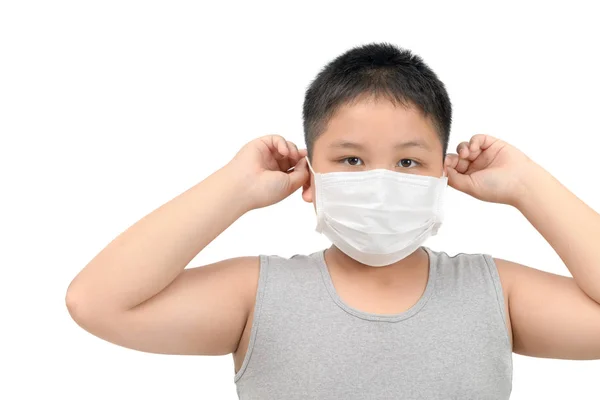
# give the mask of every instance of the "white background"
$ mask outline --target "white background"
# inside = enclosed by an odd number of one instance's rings
[[[347,2],[304,2],[300,5],[248,2],[203,5],[199,2],[113,1],[4,1],[0,7],[1,256],[1,399],[61,398],[66,399],[236,399],[232,358],[153,355],[122,348],[90,335],[71,321],[63,300],[70,280],[110,241],[134,222],[206,177],[229,160],[243,144],[258,136],[278,132],[303,147],[301,112],[304,93],[310,81],[329,60],[354,46],[374,41],[388,41],[420,54],[446,84],[455,109],[450,148],[480,132],[500,137],[524,151],[596,210],[600,210],[598,183],[600,62],[596,45],[600,29],[593,9],[574,2],[563,8],[540,2],[509,6],[505,3]],[[570,274],[553,250],[518,211],[507,206],[484,203],[449,189],[446,225],[426,245],[450,253],[483,252],[563,275]],[[190,263],[196,266],[239,255],[310,253],[329,244],[314,231],[314,211],[297,193],[279,204],[246,214]],[[600,399],[600,361],[563,361],[514,356],[513,399]]]

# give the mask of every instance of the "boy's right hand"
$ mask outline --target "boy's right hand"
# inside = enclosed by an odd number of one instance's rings
[[[230,172],[244,178],[243,182],[247,189],[245,192],[248,197],[249,205],[252,209],[265,207],[277,203],[290,195],[302,186],[310,177],[305,157],[307,153],[306,149],[299,150],[295,144],[278,135],[268,135],[253,140],[245,145],[226,166]],[[293,167],[292,171],[288,170]]]

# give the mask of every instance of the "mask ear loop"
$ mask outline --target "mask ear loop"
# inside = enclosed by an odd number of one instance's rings
[[[307,163],[308,166],[310,170],[313,174],[314,175],[316,175],[315,172],[312,167],[310,162],[308,158],[308,156],[305,156]]]
[[[308,166],[310,170],[315,178],[315,186],[313,194],[317,198],[315,199],[317,218],[317,225],[315,229],[316,232],[321,233],[322,233],[321,224],[323,223],[322,220],[322,206],[319,201],[319,196],[316,192],[316,187],[318,184],[318,178],[309,161],[308,156],[305,156],[307,163]]]
[[[447,172],[446,174],[447,168],[445,165],[445,163],[444,161],[443,169],[442,178],[446,178],[447,176]],[[445,159],[443,160],[445,161]]]

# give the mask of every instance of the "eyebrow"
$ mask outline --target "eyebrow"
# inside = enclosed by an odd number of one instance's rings
[[[414,147],[418,147],[422,148],[426,150],[432,150],[425,141],[417,139],[418,140],[413,140],[402,142],[397,143],[391,147],[395,149],[404,149]],[[333,148],[356,149],[363,149],[365,148],[362,144],[354,142],[348,141],[338,141],[332,143],[329,147]]]

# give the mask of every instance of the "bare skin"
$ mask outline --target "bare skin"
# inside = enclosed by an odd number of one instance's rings
[[[124,347],[152,353],[202,355],[234,355],[235,371],[240,369],[247,350],[259,272],[259,260],[254,256],[230,259],[197,268],[186,268],[190,261],[233,222],[249,211],[277,203],[302,187],[302,196],[306,202],[314,202],[313,182],[304,159],[306,152],[280,136],[274,135],[256,139],[244,146],[229,163],[204,180],[146,216],[118,236],[87,264],[71,283],[66,293],[66,303],[71,316],[82,328],[103,339]],[[600,359],[600,256],[587,238],[600,237],[600,217],[541,168],[508,144],[485,135],[478,135],[458,146],[457,153],[443,159],[441,145],[432,124],[413,108],[395,107],[387,101],[362,101],[339,110],[315,144],[311,163],[316,172],[347,171],[380,168],[439,177],[446,168],[451,186],[484,201],[503,203],[518,208],[560,255],[573,278],[552,274],[501,259],[495,259],[503,286],[508,333],[516,353],[538,357],[572,359]],[[428,274],[428,257],[421,249],[393,265],[377,268],[362,265],[332,246],[326,253],[326,262],[337,292],[346,303],[362,311],[385,314],[402,312],[414,305],[423,293]],[[552,210],[569,209],[570,220]],[[540,205],[541,194],[549,191],[555,196],[544,196],[544,204]]]

